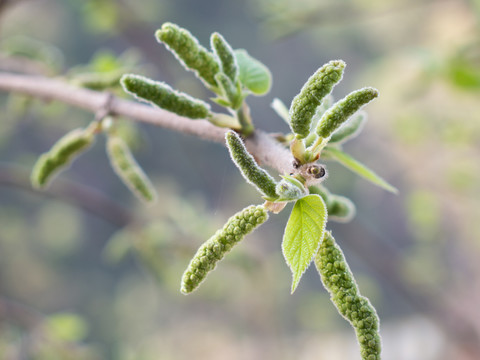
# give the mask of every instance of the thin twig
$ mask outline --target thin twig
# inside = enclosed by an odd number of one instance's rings
[[[96,113],[103,108],[107,99],[111,96],[110,108],[111,114],[125,116],[137,121],[151,124],[218,143],[225,144],[224,136],[227,129],[214,126],[206,120],[194,120],[177,115],[159,108],[127,100],[120,99],[105,92],[100,92],[73,86],[61,80],[38,76],[14,74],[0,72],[0,91],[17,92],[47,100],[55,100]],[[281,173],[288,173],[292,166],[293,159],[289,151],[267,134],[257,129],[254,134],[246,140],[246,147],[258,161],[277,170]]]

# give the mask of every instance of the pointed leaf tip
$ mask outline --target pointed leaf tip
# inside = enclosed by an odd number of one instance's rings
[[[323,150],[322,155],[337,161],[352,171],[368,180],[374,184],[394,194],[398,194],[398,189],[391,185],[389,183],[366,166],[355,159],[348,154],[337,148],[330,146],[328,146]]]

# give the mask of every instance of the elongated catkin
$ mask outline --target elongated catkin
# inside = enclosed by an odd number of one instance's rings
[[[226,143],[233,161],[237,166],[246,180],[257,188],[261,192],[270,199],[275,199],[278,197],[276,193],[276,182],[264,169],[260,168],[253,158],[248,152],[240,137],[233,131],[226,132]]]
[[[318,136],[325,139],[330,137],[344,122],[364,105],[368,103],[377,97],[378,97],[378,90],[370,87],[365,87],[348,94],[346,97],[332,105],[324,114],[320,120],[317,126],[316,132]]]
[[[268,213],[262,205],[252,205],[237,213],[229,219],[222,229],[218,231],[200,247],[183,275],[181,287],[182,293],[187,294],[195,290],[211,271],[215,268],[217,263],[230,251],[233,246],[242,240],[245,236],[263,223],[268,219]]]
[[[133,157],[128,147],[121,137],[110,135],[107,140],[107,153],[113,168],[117,174],[128,188],[139,198],[147,202],[153,202],[156,198],[156,194],[152,184],[144,172]]]
[[[324,65],[313,74],[307,81],[302,88],[299,94],[293,99],[289,112],[291,130],[301,138],[309,136],[312,120],[316,112],[317,107],[322,103],[322,99],[330,93],[335,85],[341,80],[345,66],[344,62],[340,60],[334,60]]]
[[[133,95],[138,99],[149,102],[157,106],[181,116],[184,116],[193,119],[204,119],[210,115],[210,106],[201,100],[192,97],[185,93],[173,90],[170,86],[162,82],[158,82],[142,76],[131,74],[126,74],[121,79],[121,83],[125,91]]]
[[[361,350],[361,355],[363,360],[380,360],[381,346],[381,341],[379,333],[379,319],[375,310],[367,298],[361,295],[355,281],[342,252],[329,232],[327,232],[322,242],[315,258],[315,264],[325,287],[330,293],[332,302],[333,302],[342,316],[354,327]]]
[[[48,185],[52,178],[68,165],[76,158],[93,144],[94,140],[94,134],[90,128],[85,129],[79,128],[69,132],[57,141],[49,151],[41,155],[32,169],[31,178],[32,185],[36,188],[43,188]]]
[[[234,52],[230,45],[226,41],[221,34],[217,33],[213,33],[211,37],[211,46],[216,56],[221,67],[223,73],[229,77],[232,83],[236,83],[239,71]]]
[[[215,88],[216,87],[215,74],[219,73],[220,67],[214,55],[198,43],[198,40],[187,30],[172,23],[166,23],[157,31],[155,35],[158,41],[164,43],[167,47],[187,69],[194,71],[196,75],[208,85]]]

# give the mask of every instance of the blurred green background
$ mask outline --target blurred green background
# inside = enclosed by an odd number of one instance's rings
[[[155,42],[153,34],[167,20],[189,29],[207,47],[211,32],[218,31],[236,48],[244,48],[271,68],[274,81],[272,91],[263,98],[248,98],[256,126],[274,133],[288,128],[269,106],[275,96],[289,104],[309,76],[326,61],[339,58],[348,63],[343,82],[333,90],[337,99],[360,86],[374,86],[380,90],[380,98],[366,108],[370,118],[362,134],[345,148],[401,190],[398,196],[382,191],[335,164],[327,164],[330,174],[326,184],[332,192],[350,197],[357,204],[357,216],[348,224],[328,224],[346,255],[363,294],[371,299],[381,318],[385,359],[411,360],[448,359],[480,360],[480,165],[480,3],[476,0],[381,1],[377,0],[253,0],[249,1],[139,0],[20,0],[0,2],[0,71],[9,70],[9,59],[24,59],[20,71],[71,79],[93,72],[133,71],[159,79],[204,100],[211,96],[190,73],[186,73],[166,49]],[[240,208],[261,201],[254,189],[244,182],[222,146],[151,126],[133,124],[124,118],[122,131],[142,166],[152,178],[160,195],[158,204],[147,208],[135,199],[113,173],[107,159],[102,138],[66,172],[62,173],[45,193],[31,190],[28,174],[37,157],[67,131],[90,122],[94,115],[56,102],[45,102],[13,94],[1,94],[0,151],[0,360],[101,359],[130,360],[189,359],[360,359],[353,330],[335,311],[313,268],[308,270],[294,295],[290,295],[291,276],[279,248],[288,214],[272,215],[269,221],[229,255],[196,293],[186,297],[179,293],[181,276],[196,248]]]

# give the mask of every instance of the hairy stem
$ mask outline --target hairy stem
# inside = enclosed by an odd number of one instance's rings
[[[250,114],[250,110],[247,104],[244,102],[240,108],[236,113],[237,117],[238,120],[241,126],[241,130],[242,134],[246,137],[250,136],[253,132],[254,131],[254,127],[252,124],[252,122]]]

